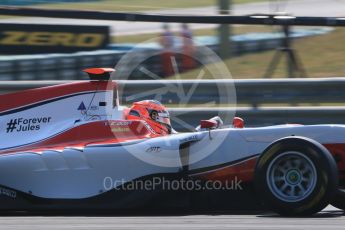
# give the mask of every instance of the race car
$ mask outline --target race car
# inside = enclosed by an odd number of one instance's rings
[[[201,121],[199,126],[193,132],[177,133],[171,126],[168,109],[157,101],[149,100],[136,102],[129,108],[119,105],[118,85],[109,77],[114,70],[109,68],[91,68],[84,71],[90,75],[90,80],[33,89],[8,94],[0,95],[0,136],[0,209],[32,211],[40,210],[127,210],[139,208],[166,207],[185,208],[194,210],[199,208],[216,210],[220,208],[238,208],[245,203],[266,207],[282,215],[311,215],[321,210],[331,203],[338,208],[345,209],[344,183],[345,175],[345,125],[311,125],[287,124],[254,128],[244,127],[244,120],[235,116],[233,124],[224,125],[219,117]]]

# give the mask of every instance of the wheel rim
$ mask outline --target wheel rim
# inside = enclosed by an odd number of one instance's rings
[[[275,197],[281,200],[288,202],[297,202],[302,200],[306,198],[311,194],[314,189],[316,185],[317,177],[317,172],[313,163],[310,159],[303,154],[299,152],[285,152],[276,157],[269,165],[267,172],[266,178],[269,188]]]

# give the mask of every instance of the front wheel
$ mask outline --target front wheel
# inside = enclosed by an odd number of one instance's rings
[[[337,191],[334,199],[331,203],[331,205],[339,209],[341,209],[345,211],[345,189],[338,189]]]
[[[327,149],[315,141],[307,138],[299,137],[288,137],[279,140],[272,144],[266,149],[257,162],[255,174],[255,187],[265,204],[272,208],[272,210],[282,215],[295,216],[311,215],[321,210],[327,206],[332,199],[337,187],[338,175],[335,161]]]

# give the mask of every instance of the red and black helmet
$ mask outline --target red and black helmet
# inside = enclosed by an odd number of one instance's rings
[[[172,128],[171,129],[170,117],[168,112],[165,107],[159,101],[153,100],[142,100],[144,101],[135,102],[130,109],[128,114],[127,117],[128,120],[143,120],[147,122],[157,134],[166,135],[171,134]]]

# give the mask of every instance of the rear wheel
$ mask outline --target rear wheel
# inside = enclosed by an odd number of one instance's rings
[[[265,204],[272,208],[272,210],[282,215],[308,215],[313,214],[321,210],[329,204],[337,187],[338,176],[335,162],[328,150],[320,144],[313,140],[301,137],[287,137],[279,140],[268,147],[258,160],[255,173],[255,184],[258,194],[260,194]]]

